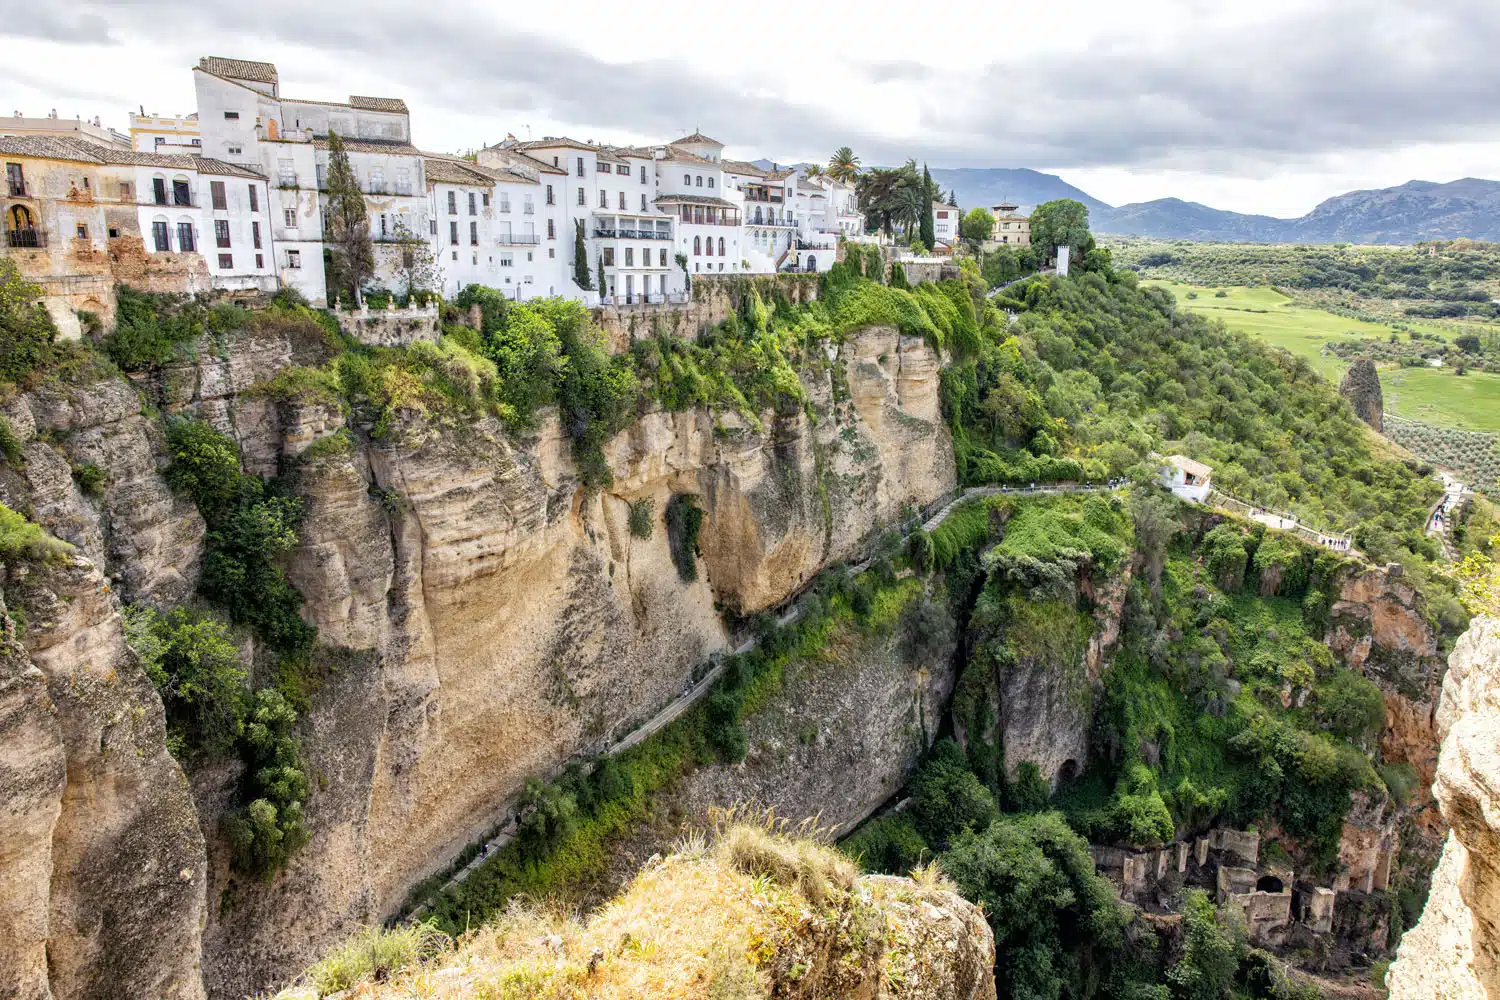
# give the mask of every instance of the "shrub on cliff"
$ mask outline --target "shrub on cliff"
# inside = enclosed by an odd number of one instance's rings
[[[249,704],[246,672],[225,622],[205,613],[179,607],[163,614],[147,606],[137,604],[124,609],[125,636],[161,697],[166,714],[168,748],[181,760],[200,750],[214,757],[232,753],[240,738]]]
[[[683,582],[690,583],[697,579],[698,539],[705,512],[699,507],[697,494],[674,494],[666,507],[665,518],[671,557]]]
[[[30,561],[43,562],[61,560],[74,549],[71,545],[51,536],[38,524],[29,520],[23,515],[0,502],[0,561],[7,562]]]

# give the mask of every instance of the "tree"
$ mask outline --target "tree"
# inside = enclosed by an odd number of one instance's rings
[[[981,832],[965,832],[941,859],[942,868],[957,883],[964,897],[982,905],[995,936],[996,968],[1006,973],[997,982],[1000,997],[1010,1000],[1092,996],[1088,984],[1097,965],[1123,944],[1126,918],[1108,881],[1097,874],[1085,840],[1070,829],[1058,812],[1003,816]]]
[[[324,210],[328,233],[327,242],[332,253],[334,269],[334,283],[350,289],[355,304],[359,305],[362,287],[374,271],[373,247],[369,232],[367,208],[342,140],[337,133],[330,130],[328,140],[329,160],[326,175],[327,200]]]
[[[1039,205],[1030,217],[1031,243],[1044,261],[1055,258],[1058,246],[1069,246],[1071,260],[1082,262],[1090,250],[1094,249],[1094,240],[1089,230],[1089,216],[1087,207],[1074,199],[1059,199]]]
[[[44,369],[54,354],[55,329],[51,320],[41,303],[43,290],[41,286],[24,278],[13,260],[0,257],[0,381],[25,382],[34,373]]]
[[[922,177],[923,207],[920,214],[920,238],[925,246],[932,247],[936,244],[933,202],[937,200],[934,185],[928,168],[924,163]]]
[[[960,235],[967,240],[977,243],[990,239],[993,233],[995,221],[993,215],[984,208],[976,207],[963,216],[959,228]]]
[[[1167,491],[1148,486],[1135,485],[1130,493],[1130,511],[1136,535],[1139,557],[1145,569],[1154,599],[1160,599],[1160,581],[1167,554],[1167,547],[1172,537],[1183,530],[1179,517],[1180,503]]]
[[[811,164],[805,168],[804,175],[811,180],[821,178],[825,173],[824,168],[818,164]]]
[[[830,158],[827,170],[828,174],[837,181],[851,185],[861,173],[859,157],[855,156],[850,147],[842,146],[835,151]]]
[[[603,261],[602,251],[596,256],[597,272],[597,280],[599,295],[604,296],[607,292],[607,287]]]
[[[1180,1000],[1224,1000],[1235,995],[1235,979],[1245,948],[1242,930],[1233,924],[1221,922],[1213,904],[1201,889],[1189,889],[1183,893],[1183,941],[1181,958],[1166,974],[1174,997]]]
[[[575,221],[574,276],[575,283],[581,290],[592,290],[593,286],[590,279],[590,274],[587,262],[584,222],[580,219]]]
[[[441,279],[437,258],[430,244],[413,233],[398,215],[393,232],[393,239],[400,249],[395,269],[395,275],[399,284],[409,298],[414,292],[434,291]]]

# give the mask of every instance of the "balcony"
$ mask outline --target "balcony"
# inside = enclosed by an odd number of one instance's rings
[[[499,235],[496,239],[497,245],[518,245],[527,246],[539,244],[540,237],[535,234],[521,234],[505,233]]]
[[[9,196],[15,198],[24,198],[28,197],[25,186],[24,180],[17,180],[13,179],[8,182]]]
[[[145,206],[168,207],[197,207],[198,203],[197,198],[191,194],[184,196],[170,193],[164,197],[155,195],[150,201],[143,201],[138,204]]]
[[[523,214],[528,215],[535,215],[535,207],[533,203],[528,203],[523,206]]]
[[[23,229],[10,229],[6,231],[8,247],[14,249],[36,249],[45,248],[47,244],[47,234],[34,228],[25,228]]]

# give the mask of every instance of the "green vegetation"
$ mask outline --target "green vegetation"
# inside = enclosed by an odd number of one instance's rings
[[[696,494],[674,494],[666,507],[665,518],[671,557],[682,582],[691,583],[697,579],[698,539],[704,516]]]
[[[629,504],[628,525],[630,533],[633,537],[648,540],[652,537],[654,524],[655,502],[651,497],[637,499]]]
[[[13,260],[0,256],[0,400],[16,388],[26,390],[45,381],[74,382],[93,378],[106,367],[96,355],[81,344],[57,341],[57,330],[41,302],[43,290],[40,285],[24,278]]]
[[[1422,368],[1402,367],[1380,371],[1386,409],[1408,419],[1436,425],[1493,434],[1500,431],[1500,374],[1475,371],[1459,374],[1452,368]]]
[[[9,562],[29,561],[34,562],[53,562],[62,560],[74,550],[72,546],[51,536],[39,525],[0,502],[0,561]]]
[[[1088,254],[1095,249],[1095,241],[1089,230],[1089,214],[1086,206],[1073,199],[1059,199],[1036,206],[1030,218],[1031,246],[1042,261],[1051,261],[1056,258],[1059,246],[1069,247],[1069,259],[1076,264],[1083,264],[1088,258]]]
[[[1384,422],[1384,432],[1388,438],[1426,460],[1450,468],[1473,488],[1495,495],[1500,477],[1500,434],[1435,427],[1424,423],[1388,417]]]
[[[19,438],[14,432],[8,418],[0,413],[0,459],[17,469],[25,466],[25,458],[23,445]]]
[[[319,997],[344,991],[362,982],[380,982],[394,972],[433,956],[452,943],[449,938],[425,925],[417,924],[388,928],[369,927],[347,939],[307,970],[306,979]]]

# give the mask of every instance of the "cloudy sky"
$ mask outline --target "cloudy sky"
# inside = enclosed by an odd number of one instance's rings
[[[757,6],[576,1],[541,3],[445,0],[388,4],[381,0],[193,0],[70,0],[29,5],[22,16],[0,17],[7,59],[0,63],[0,112],[95,116],[125,130],[128,110],[193,111],[191,67],[202,54],[261,59],[278,65],[283,96],[341,100],[349,93],[406,98],[417,144],[432,150],[463,150],[514,133],[627,142],[671,139],[696,127],[730,145],[729,156],[820,160],[847,143],[870,165],[916,157],[937,166],[1026,166],[1055,173],[1113,205],[1172,195],[1240,211],[1299,216],[1325,197],[1350,189],[1469,176],[1500,178],[1500,3],[1487,0],[1077,0],[1065,3],[965,2],[931,6],[861,2]]]

